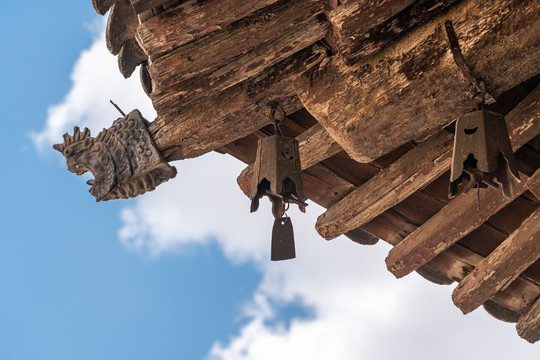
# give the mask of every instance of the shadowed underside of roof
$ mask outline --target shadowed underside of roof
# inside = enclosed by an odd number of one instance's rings
[[[212,150],[227,153],[248,164],[254,163],[258,139],[273,134],[271,111],[277,107],[284,111],[283,134],[298,139],[304,187],[307,197],[326,208],[315,225],[321,236],[329,240],[344,234],[357,243],[373,246],[380,238],[394,246],[386,260],[389,271],[400,278],[414,271],[438,285],[457,283],[452,300],[465,314],[482,305],[489,314],[503,321],[516,322],[518,334],[530,342],[540,341],[540,66],[540,4],[533,0],[371,0],[367,1],[311,0],[170,0],[92,0],[100,15],[109,11],[107,46],[118,58],[120,71],[128,78],[140,64],[141,83],[159,115],[147,128],[162,158],[167,161],[196,157]],[[504,198],[498,189],[483,188],[449,199],[448,192],[456,118],[476,108],[478,96],[453,59],[444,25],[449,20],[453,25],[466,63],[476,79],[480,79],[497,102],[485,107],[504,115],[521,179],[512,198]],[[238,178],[239,187],[248,195],[254,168],[250,164]]]

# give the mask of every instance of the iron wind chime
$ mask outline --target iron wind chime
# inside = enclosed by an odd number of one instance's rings
[[[286,114],[279,108],[271,108],[270,116],[274,124],[275,134],[258,140],[258,144],[250,195],[251,203],[251,212],[255,212],[259,206],[259,200],[266,195],[272,203],[272,212],[275,218],[272,232],[271,261],[284,260],[295,258],[294,232],[291,219],[286,213],[291,203],[298,205],[301,211],[305,212],[306,203],[302,183],[298,141],[293,138],[283,136],[280,125]]]
[[[464,75],[475,87],[481,99],[476,109],[459,117],[456,122],[452,164],[449,188],[449,197],[453,199],[459,192],[458,187],[465,180],[462,192],[467,193],[470,189],[490,186],[494,188],[501,188],[503,196],[507,198],[513,198],[516,190],[516,181],[519,177],[512,149],[504,116],[495,112],[486,110],[483,105],[495,102],[493,98],[487,91],[484,83],[476,79],[464,61],[451,21],[446,21],[445,26],[454,60]]]

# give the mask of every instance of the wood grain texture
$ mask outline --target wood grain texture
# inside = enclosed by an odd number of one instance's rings
[[[463,279],[455,289],[452,297],[455,305],[466,314],[474,310],[500,290],[502,290],[514,280],[529,266],[540,258],[540,208],[523,222],[521,226],[515,231],[474,269],[469,275]]]
[[[521,316],[516,326],[517,331],[519,336],[531,343],[536,343],[534,342],[540,341],[540,297],[527,311],[526,313]]]
[[[204,74],[198,73],[191,73],[186,67],[186,58],[173,55],[168,55],[161,57],[149,65],[149,69],[153,82],[154,93],[152,97],[154,106],[158,114],[176,104],[192,102],[204,97],[211,93],[220,92],[251,77],[255,76],[265,69],[291,56],[295,53],[311,45],[324,37],[328,31],[330,23],[313,18],[303,23],[297,24],[291,27],[284,33],[251,49],[246,48],[244,53],[229,61],[221,62],[216,58],[220,64],[205,70]],[[169,97],[172,91],[174,94],[174,98]],[[210,49],[199,49],[203,52]]]
[[[482,79],[490,93],[496,97],[539,72],[540,56],[540,3],[532,0],[503,0],[495,2],[487,0],[464,0],[440,15],[409,32],[382,52],[361,61],[352,66],[347,66],[342,58],[336,57],[307,72],[295,84],[299,97],[307,109],[343,147],[351,157],[360,162],[369,162],[413,139],[424,139],[453,121],[457,116],[473,109],[477,101],[472,94],[470,85],[456,65],[450,53],[444,25],[445,20],[452,20],[466,62],[476,77]]]
[[[326,49],[318,45],[314,45],[271,67],[249,80],[236,85],[218,94],[206,97],[200,101],[183,107],[173,106],[168,112],[162,113],[158,112],[158,118],[150,126],[156,146],[161,150],[166,160],[170,161],[180,159],[196,157],[230,143],[235,140],[248,135],[270,123],[269,108],[265,105],[276,101],[286,113],[291,113],[302,108],[292,88],[292,81],[312,66],[323,60],[326,56]]]
[[[452,146],[454,136],[443,130],[404,155],[371,179],[334,205],[319,217],[316,224],[317,231],[326,239],[332,239],[369,221],[384,211],[396,205],[416,191],[424,187],[440,176],[450,168],[452,159]],[[514,109],[505,118],[513,150],[515,151],[540,133],[540,86],[534,90]]]
[[[210,0],[202,2],[198,0],[188,0],[171,9],[145,21],[138,27],[138,36],[144,48],[152,60],[167,52],[187,43],[201,38],[213,32],[225,29],[228,25],[253,13],[267,6],[277,2],[277,0]]]

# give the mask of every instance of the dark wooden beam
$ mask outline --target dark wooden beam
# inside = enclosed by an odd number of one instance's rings
[[[455,289],[452,296],[455,305],[466,314],[472,311],[494,295],[498,291],[503,290],[528,267],[540,258],[540,208],[528,218],[528,219],[488,256],[468,275],[463,279]]]
[[[537,65],[540,60],[540,4],[533,0],[463,0],[445,12],[405,34],[383,52],[375,54],[351,66],[347,65],[342,58],[336,57],[304,74],[295,84],[299,97],[307,109],[343,147],[351,157],[360,162],[369,162],[411,140],[425,139],[453,121],[459,115],[474,109],[478,100],[472,95],[470,83],[464,77],[451,56],[444,24],[448,20],[452,21],[467,65],[473,69],[474,76],[484,82],[489,92],[496,98],[504,92],[538,73]]]

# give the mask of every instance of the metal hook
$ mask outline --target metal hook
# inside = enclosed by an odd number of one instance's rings
[[[481,102],[479,105],[480,108],[483,104],[491,104],[495,102],[495,100],[492,95],[487,92],[487,88],[483,82],[476,79],[472,73],[472,72],[465,62],[460,48],[459,43],[452,24],[452,20],[447,20],[445,23],[445,27],[448,39],[455,63],[462,72],[465,78],[476,88],[479,93],[481,97]]]
[[[270,110],[270,119],[274,126],[276,136],[277,135],[283,136],[283,134],[280,127],[281,124],[285,118],[285,113],[282,108],[278,105],[276,104],[272,104]],[[279,111],[279,116],[278,114]]]

